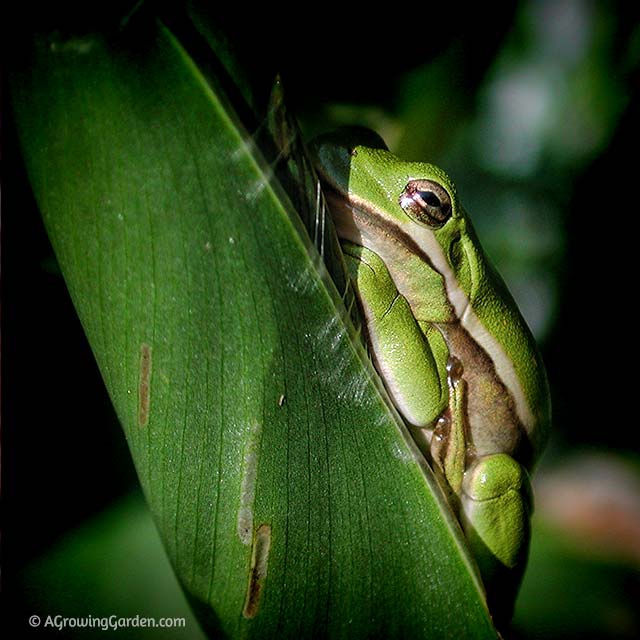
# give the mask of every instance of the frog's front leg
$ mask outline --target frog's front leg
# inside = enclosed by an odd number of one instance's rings
[[[351,279],[356,288],[365,323],[368,340],[376,366],[395,405],[411,426],[432,428],[446,406],[448,399],[445,365],[448,349],[440,332],[435,329],[425,332],[416,320],[407,301],[398,291],[385,264],[377,254],[359,245],[343,241],[342,246]]]

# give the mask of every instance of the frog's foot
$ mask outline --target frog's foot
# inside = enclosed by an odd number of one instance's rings
[[[489,606],[495,617],[504,621],[511,618],[516,595],[525,569],[530,539],[530,519],[533,509],[533,500],[530,482],[527,470],[507,454],[495,454],[479,458],[466,470],[462,488],[461,505],[461,522],[467,539],[478,564],[489,598]]]

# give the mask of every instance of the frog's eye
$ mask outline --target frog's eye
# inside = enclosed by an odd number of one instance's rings
[[[431,180],[422,179],[409,181],[399,198],[399,204],[411,218],[432,228],[441,228],[451,216],[452,211],[450,195],[439,183]]]

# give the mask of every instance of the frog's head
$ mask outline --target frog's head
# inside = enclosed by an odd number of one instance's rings
[[[458,200],[454,184],[445,172],[432,164],[402,161],[390,152],[381,138],[370,130],[358,127],[342,129],[317,139],[312,146],[316,167],[323,182],[336,227],[341,238],[373,250],[389,265],[401,265],[394,277],[399,289],[410,302],[418,319],[428,321],[448,321],[461,314],[473,295],[475,282],[480,280],[484,266],[477,258],[475,236],[465,212]],[[425,286],[431,290],[431,295],[425,296]],[[430,309],[424,303],[429,297]]]

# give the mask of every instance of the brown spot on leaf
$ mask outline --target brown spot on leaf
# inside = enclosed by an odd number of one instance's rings
[[[256,531],[254,536],[251,563],[248,586],[243,613],[244,617],[250,619],[256,616],[258,612],[267,574],[268,563],[271,541],[271,526],[268,524],[262,524]]]
[[[148,424],[150,407],[150,388],[152,351],[150,345],[143,343],[140,348],[139,373],[138,398],[138,423],[140,427],[144,427]]]

